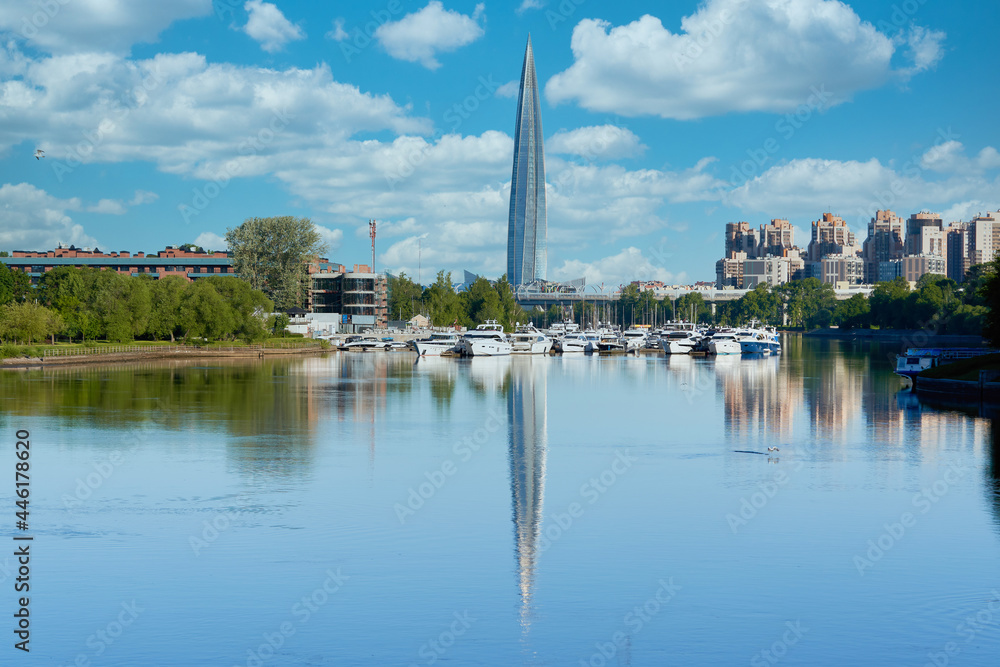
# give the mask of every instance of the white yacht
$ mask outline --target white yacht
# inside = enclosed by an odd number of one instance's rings
[[[642,329],[630,328],[623,333],[621,339],[625,347],[625,351],[629,352],[638,351],[644,347],[648,336],[648,332]]]
[[[444,352],[453,350],[459,344],[459,337],[457,333],[449,332],[437,332],[431,334],[430,338],[413,341],[413,346],[419,356],[439,356]]]
[[[470,356],[502,356],[511,355],[512,345],[502,327],[496,320],[487,320],[487,322],[478,326],[474,330],[466,332],[459,341],[458,348],[463,355]]]
[[[386,349],[387,344],[373,337],[349,336],[340,348],[341,350],[350,351],[370,351]]]
[[[529,324],[530,325],[517,327],[515,333],[510,336],[511,348],[511,354],[546,354],[553,348],[553,339]]]
[[[711,354],[721,355],[734,354],[741,354],[741,345],[738,337],[738,333],[734,331],[719,331],[708,342],[708,352]]]
[[[587,352],[591,342],[584,333],[577,332],[573,333],[568,333],[556,340],[556,349],[563,354],[572,353],[582,353]]]
[[[548,335],[553,338],[560,337],[569,334],[579,333],[580,327],[578,324],[570,320],[565,320],[562,322],[553,323],[548,330]]]
[[[701,335],[694,329],[687,330],[679,329],[664,332],[660,334],[660,345],[665,354],[689,354],[701,337]]]
[[[750,329],[744,336],[740,338],[741,352],[744,354],[778,354],[781,350],[781,344],[778,335],[773,327],[760,327]]]

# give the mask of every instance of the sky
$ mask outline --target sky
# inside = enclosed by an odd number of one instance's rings
[[[529,33],[541,88],[547,183],[549,279],[616,285],[640,278],[683,284],[713,279],[727,222],[790,219],[800,246],[808,245],[810,224],[827,211],[843,217],[861,240],[875,209],[888,208],[905,217],[922,209],[941,213],[947,223],[1000,207],[998,3],[936,0],[720,0],[659,2],[578,0],[329,2],[228,0],[7,0],[0,4],[0,250],[45,250],[61,243],[112,251],[151,252],[188,242],[222,250],[226,231],[250,217],[286,215],[311,218],[326,243],[329,259],[347,265],[371,262],[368,220],[377,219],[376,268],[432,282],[438,270],[498,277],[506,271],[506,240],[518,82]]]

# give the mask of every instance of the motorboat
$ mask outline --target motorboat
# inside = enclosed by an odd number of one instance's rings
[[[349,336],[344,343],[339,349],[347,351],[370,351],[386,349],[388,344],[373,337],[369,336]]]
[[[742,354],[778,354],[781,350],[781,345],[779,337],[773,327],[764,328],[760,327],[747,330],[739,339]]]
[[[440,356],[442,353],[454,350],[459,342],[459,334],[452,332],[434,332],[430,337],[425,339],[412,341],[412,345],[419,356]]]
[[[738,332],[730,330],[716,332],[707,342],[707,350],[709,354],[721,355],[734,354],[741,354],[742,349],[738,335]]]
[[[701,335],[695,330],[686,330],[680,329],[668,331],[661,333],[659,338],[661,347],[665,354],[690,354],[693,349],[701,339]]]
[[[553,339],[530,324],[526,326],[518,326],[514,333],[510,335],[511,349],[511,354],[546,354],[553,348]]]
[[[487,320],[486,322],[477,326],[475,330],[468,331],[463,335],[458,344],[458,349],[461,354],[468,356],[503,356],[510,355],[512,351],[512,345],[502,326],[495,320]]]
[[[626,351],[626,344],[623,337],[613,332],[609,331],[601,334],[597,343],[597,350],[601,353],[609,353],[622,352]]]
[[[555,349],[563,354],[572,353],[582,353],[587,352],[591,342],[584,333],[577,332],[575,333],[568,333],[555,340]]]
[[[623,332],[620,339],[624,344],[626,352],[636,352],[644,347],[646,340],[648,336],[648,332],[642,329],[631,328]]]

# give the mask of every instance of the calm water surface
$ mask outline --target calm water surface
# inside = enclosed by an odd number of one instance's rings
[[[30,657],[13,650],[10,630],[1,662],[46,665],[324,665],[997,665],[1000,650],[1000,503],[991,421],[972,413],[933,408],[903,394],[886,358],[891,349],[790,338],[782,358],[596,357],[420,360],[408,353],[342,354],[297,360],[150,364],[0,372],[0,421],[6,465],[13,469],[14,431],[31,430],[32,636]],[[14,610],[13,556],[0,557],[2,608]],[[13,520],[13,473],[0,492]]]

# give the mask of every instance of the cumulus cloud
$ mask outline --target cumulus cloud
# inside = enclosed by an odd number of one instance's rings
[[[669,257],[665,255],[658,257],[646,257],[641,249],[630,246],[615,254],[588,263],[578,260],[567,260],[553,272],[553,279],[562,281],[585,277],[588,285],[604,285],[605,289],[616,289],[635,280],[659,280],[669,284],[686,280],[686,276],[683,272],[676,274],[672,272],[661,263],[665,259],[669,262]]]
[[[243,6],[249,14],[247,23],[243,29],[245,33],[260,44],[262,49],[270,53],[274,53],[281,50],[287,42],[305,39],[305,33],[300,27],[290,22],[276,5],[258,0],[250,0]]]
[[[109,199],[101,199],[94,205],[86,207],[87,212],[111,215],[121,215],[125,214],[127,210],[125,206],[121,201]]]
[[[327,253],[335,252],[339,248],[343,238],[343,232],[339,229],[331,229],[328,227],[314,224],[314,228],[319,234],[323,242],[328,246]]]
[[[831,91],[830,105],[848,100],[856,92],[879,87],[892,78],[905,79],[940,60],[943,33],[912,26],[906,37],[911,67],[893,71],[890,61],[899,44],[869,23],[862,21],[849,6],[835,0],[787,0],[783,2],[747,2],[743,0],[708,0],[691,15],[683,18],[678,34],[666,29],[658,18],[648,15],[621,27],[597,19],[584,19],[574,29],[571,44],[575,63],[548,81],[545,91],[552,104],[573,101],[590,110],[630,116],[651,115],[682,120],[742,111],[787,112],[806,102],[818,87]]]
[[[642,154],[647,148],[631,130],[611,125],[604,125],[578,128],[570,131],[561,131],[552,136],[545,144],[546,152],[557,154],[571,154],[590,160],[636,157]]]
[[[203,232],[195,238],[193,243],[207,250],[216,251],[223,251],[227,249],[228,245],[224,237],[212,232]]]
[[[497,88],[494,94],[496,97],[507,98],[515,98],[519,95],[520,84],[519,80],[513,80],[501,85]]]
[[[480,22],[485,8],[485,4],[479,3],[471,16],[452,10],[445,10],[440,0],[431,0],[427,6],[417,12],[408,14],[398,21],[385,23],[376,30],[375,37],[391,57],[411,62],[418,62],[432,71],[442,66],[435,56],[438,52],[450,52],[471,43],[485,34]]]
[[[85,233],[81,225],[74,223],[68,212],[81,210],[82,204],[78,198],[62,199],[51,196],[45,191],[27,183],[11,184],[0,185],[0,248],[7,250],[37,250],[54,248],[59,243],[72,244],[83,247],[97,246],[97,241]]]
[[[807,158],[794,160],[772,167],[757,177],[728,192],[724,201],[742,209],[783,217],[815,217],[833,205],[834,211],[857,226],[865,224],[876,209],[890,208],[900,213],[954,206],[956,202],[994,202],[1000,189],[1000,178],[985,171],[998,169],[998,165],[987,168],[980,165],[994,165],[993,147],[984,148],[975,158],[963,158],[958,142],[945,142],[897,168],[883,164],[875,157],[866,161]],[[948,214],[953,216],[966,210],[960,205]]]
[[[33,0],[5,0],[0,5],[0,34],[6,32],[34,48],[50,53],[65,53],[91,50],[124,53],[134,44],[142,42],[153,42],[162,31],[175,21],[209,15],[213,9],[213,0],[173,0],[166,2],[159,0],[76,0],[44,3]],[[231,15],[233,10],[224,3],[217,3]]]

